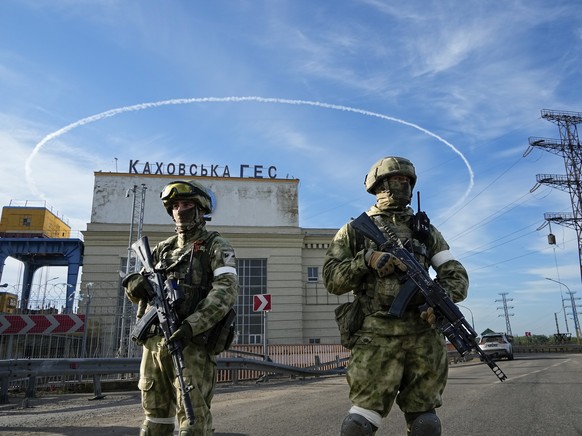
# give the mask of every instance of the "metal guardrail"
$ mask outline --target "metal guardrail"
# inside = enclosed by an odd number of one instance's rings
[[[101,375],[139,373],[140,358],[113,358],[95,359],[69,358],[67,359],[20,359],[0,360],[0,404],[7,403],[10,383],[15,381],[24,379],[28,381],[26,391],[26,397],[34,397],[37,386],[37,378],[42,377],[56,377],[78,376],[80,381],[85,376],[93,376],[93,386],[95,398],[102,398]]]
[[[553,344],[551,345],[513,345],[514,353],[582,353],[582,344],[565,344],[557,345]]]
[[[11,380],[28,379],[26,397],[34,397],[37,384],[37,378],[41,377],[62,376],[77,376],[81,379],[85,376],[93,376],[93,385],[95,398],[102,398],[101,376],[119,374],[138,374],[139,372],[141,358],[70,358],[66,359],[22,359],[0,360],[0,404],[8,402],[8,393]],[[293,376],[319,376],[343,374],[345,370],[344,365],[346,358],[320,364],[305,368],[292,366],[265,360],[253,358],[231,357],[217,358],[217,370],[237,370],[241,369],[263,371],[268,374],[281,374]],[[320,369],[320,367],[326,367],[335,366],[331,369]]]
[[[135,373],[139,372],[140,358],[110,358],[98,359],[70,358],[68,359],[22,359],[0,360],[0,380],[8,378],[19,378],[39,376],[78,375],[100,375],[124,373]]]

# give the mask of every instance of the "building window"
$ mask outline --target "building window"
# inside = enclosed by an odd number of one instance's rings
[[[308,267],[307,270],[307,281],[310,282],[317,282],[318,280],[318,267]]]
[[[27,216],[28,217],[24,217],[22,221],[22,225],[25,227],[30,227],[31,225],[31,218]]]
[[[253,305],[254,296],[267,293],[267,259],[237,259],[237,266],[239,282],[239,293],[237,303],[235,307],[237,314],[237,344],[255,344],[262,343],[263,333],[263,316],[262,312],[253,312]]]
[[[309,344],[320,344],[320,338],[309,338]]]
[[[248,344],[261,344],[263,343],[262,339],[262,335],[249,335],[248,338]],[[240,344],[240,341],[239,342]]]

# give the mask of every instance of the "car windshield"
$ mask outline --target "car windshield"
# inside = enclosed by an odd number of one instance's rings
[[[483,337],[481,342],[484,343],[492,342],[496,342],[505,343],[505,342],[502,338],[502,336],[490,336],[486,337]]]

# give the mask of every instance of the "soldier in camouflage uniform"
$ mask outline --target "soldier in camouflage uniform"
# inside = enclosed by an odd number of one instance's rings
[[[347,372],[347,379],[350,389],[349,397],[353,405],[342,424],[341,436],[373,436],[395,402],[405,414],[408,434],[414,436],[441,435],[441,424],[434,410],[441,405],[448,372],[448,361],[443,335],[434,329],[435,315],[431,308],[420,314],[418,308],[423,302],[417,292],[401,319],[386,314],[401,286],[398,278],[407,267],[400,260],[388,253],[380,252],[373,242],[359,234],[347,223],[336,234],[327,252],[323,268],[324,283],[330,293],[339,295],[354,291],[354,303],[348,304],[349,340],[343,343],[352,350]],[[414,220],[423,219],[408,207],[417,178],[414,167],[409,160],[399,157],[386,157],[373,165],[365,180],[366,190],[378,199],[367,213],[386,234],[388,228],[413,252],[420,263],[427,269],[432,266],[442,287],[447,291],[454,302],[460,302],[467,296],[468,276],[463,266],[451,256],[448,245],[440,232],[425,219],[425,232],[413,232]]]
[[[179,436],[204,436],[213,434],[212,419],[210,408],[214,392],[216,376],[216,363],[215,350],[207,350],[203,334],[213,327],[226,315],[236,302],[238,287],[235,253],[229,242],[215,232],[208,232],[205,227],[206,216],[212,212],[212,200],[204,187],[195,182],[178,181],[168,184],[160,194],[164,207],[175,222],[177,235],[169,238],[157,245],[152,253],[156,270],[176,281],[185,294],[185,299],[178,309],[178,315],[183,322],[170,339],[182,341],[185,346],[183,351],[186,367],[183,373],[187,385],[192,385],[194,389],[189,392],[196,420],[194,425],[189,425],[183,406],[180,387],[176,378],[172,360],[159,327],[154,326],[143,346],[139,385],[142,395],[142,405],[146,418],[141,427],[141,436],[160,436],[173,435],[176,417],[179,424]],[[128,298],[134,303],[139,304],[138,316],[142,315],[146,304],[149,282],[139,273],[132,273],[123,280]]]

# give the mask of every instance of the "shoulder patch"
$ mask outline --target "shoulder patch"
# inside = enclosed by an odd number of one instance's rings
[[[224,250],[222,254],[224,264],[226,265],[230,264],[234,264],[235,254],[233,250]]]

